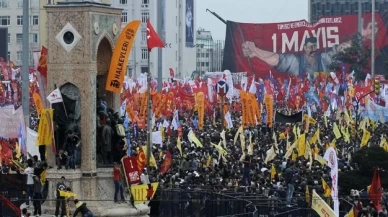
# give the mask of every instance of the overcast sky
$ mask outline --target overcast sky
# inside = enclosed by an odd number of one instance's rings
[[[208,9],[215,12],[224,19],[239,22],[264,23],[282,22],[305,19],[308,20],[308,0],[195,0],[197,4],[196,15],[197,28],[203,28],[211,31],[214,40],[225,40],[225,24],[220,21],[210,13],[205,11]]]

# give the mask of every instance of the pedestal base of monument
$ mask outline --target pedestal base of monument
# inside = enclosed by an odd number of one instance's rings
[[[61,177],[65,177],[65,185],[71,188],[72,192],[76,194],[74,198],[86,203],[88,208],[93,212],[94,216],[115,217],[128,217],[133,216],[146,217],[151,209],[147,206],[142,204],[134,208],[129,201],[130,198],[127,190],[124,190],[124,192],[126,203],[122,203],[118,204],[114,203],[114,193],[113,168],[104,169],[97,169],[97,171],[86,173],[78,169],[67,169],[69,170],[61,169],[62,170],[52,169],[48,170],[46,177],[49,183],[48,188],[48,195],[46,200],[42,206],[42,213],[54,215],[56,207],[56,194],[57,184],[61,181]],[[73,213],[75,209],[75,205],[73,201],[69,201],[70,213]],[[60,215],[62,210],[58,211]]]

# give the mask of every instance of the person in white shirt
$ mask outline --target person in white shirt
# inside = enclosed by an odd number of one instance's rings
[[[26,195],[27,195],[26,202],[27,207],[29,207],[30,197],[32,200],[34,187],[34,182],[33,178],[34,174],[33,163],[31,159],[28,159],[27,162],[28,167],[24,170],[24,172],[27,176],[27,180]]]

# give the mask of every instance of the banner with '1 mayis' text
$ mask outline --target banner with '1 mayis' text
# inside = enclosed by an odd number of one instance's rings
[[[315,72],[330,72],[330,65],[333,61],[332,57],[342,49],[350,46],[352,38],[356,35],[358,27],[357,15],[342,15],[344,16],[323,17],[316,23],[309,23],[305,20],[280,23],[259,24],[251,23],[241,23],[228,21],[224,53],[223,66],[223,70],[229,70],[233,72],[248,72],[248,75],[255,75],[257,78],[267,76],[271,70],[273,75],[287,77],[290,75],[297,76],[303,75],[306,73],[311,74]],[[376,74],[381,74],[388,70],[388,66],[385,64],[388,53],[388,39],[386,31],[388,23],[388,15],[384,14],[376,14],[376,48],[379,52],[386,55],[376,55],[375,63],[376,69]],[[365,46],[370,46],[371,42],[372,32],[371,14],[364,14],[361,35]]]

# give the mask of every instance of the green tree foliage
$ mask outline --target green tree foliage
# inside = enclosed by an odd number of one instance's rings
[[[339,173],[339,185],[342,192],[349,195],[351,189],[358,189],[356,190],[366,189],[371,183],[373,176],[374,167],[378,166],[382,171],[380,174],[381,181],[383,188],[388,189],[388,175],[386,171],[388,171],[388,153],[383,148],[375,146],[376,147],[364,147],[359,150],[352,155],[351,161],[352,165],[357,165],[358,170],[351,171]]]
[[[355,80],[365,80],[366,75],[363,71],[368,68],[371,54],[371,48],[362,45],[362,39],[360,34],[356,34],[351,41],[351,46],[346,48],[334,55],[332,57],[333,62],[329,65],[329,69],[333,71],[341,71],[342,63],[350,65],[350,71],[355,71]]]

